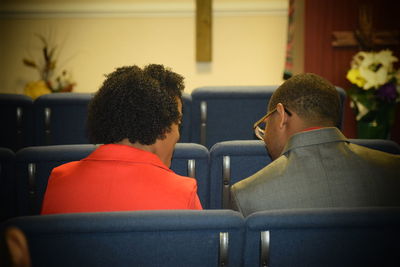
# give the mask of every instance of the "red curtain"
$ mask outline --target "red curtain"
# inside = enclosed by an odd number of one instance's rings
[[[332,31],[353,31],[359,28],[359,9],[360,5],[365,4],[371,5],[373,14],[372,19],[375,30],[400,30],[400,21],[398,13],[400,5],[400,1],[386,0],[305,0],[304,29],[305,33],[304,54],[304,71],[315,73],[324,77],[336,85],[346,89],[350,88],[350,84],[345,77],[348,69],[349,69],[352,56],[359,51],[358,47],[344,47],[340,48],[332,47]],[[345,107],[345,122],[343,132],[349,138],[356,138],[356,125],[354,115],[347,100]],[[400,110],[398,107],[395,126],[393,128],[391,134],[391,138],[400,144]],[[400,46],[386,47],[391,49],[398,58],[400,58]]]

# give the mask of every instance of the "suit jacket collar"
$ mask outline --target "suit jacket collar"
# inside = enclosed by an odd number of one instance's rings
[[[313,145],[332,142],[349,142],[347,138],[335,127],[325,127],[319,129],[302,132],[292,135],[284,148],[282,155],[283,154],[288,154],[291,150],[299,147],[303,147]]]
[[[140,163],[151,164],[162,168],[171,171],[159,158],[158,156],[150,152],[133,147],[125,145],[117,144],[107,144],[100,146],[87,157],[82,160],[90,160],[113,161],[122,161],[136,163]]]

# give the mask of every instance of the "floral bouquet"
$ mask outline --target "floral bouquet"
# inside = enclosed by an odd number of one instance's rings
[[[35,99],[41,95],[50,93],[61,92],[71,92],[76,84],[72,79],[71,75],[65,70],[62,71],[60,75],[59,75],[54,78],[57,64],[56,55],[57,50],[55,46],[51,46],[46,39],[42,35],[37,35],[37,36],[43,44],[42,51],[43,60],[36,62],[33,60],[24,58],[23,61],[24,65],[38,70],[40,76],[40,80],[31,82],[27,84],[24,90],[25,94]]]
[[[394,56],[390,50],[384,50],[377,52],[367,52],[361,51],[354,56],[351,64],[351,68],[347,74],[347,79],[354,85],[348,92],[351,99],[351,106],[356,114],[358,138],[380,138],[384,139],[388,138],[389,133],[395,119],[395,113],[396,103],[400,101],[400,88],[398,84],[400,72],[395,70],[392,64],[399,60]]]

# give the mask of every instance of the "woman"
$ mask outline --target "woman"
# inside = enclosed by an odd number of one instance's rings
[[[174,148],[180,136],[179,131],[182,115],[182,92],[184,88],[183,77],[159,65],[151,64],[142,69],[136,66],[123,67],[108,75],[102,86],[89,105],[88,114],[88,129],[89,139],[96,144],[103,144],[87,157],[80,161],[67,163],[54,169],[51,174],[45,195],[41,214],[84,212],[126,211],[132,210],[169,209],[202,209],[197,193],[196,179],[180,176],[169,169]]]

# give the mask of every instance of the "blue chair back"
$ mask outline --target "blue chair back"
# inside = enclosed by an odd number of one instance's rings
[[[6,224],[19,227],[26,235],[29,244],[33,266],[106,266],[202,266],[242,266],[242,262],[244,234],[244,220],[240,213],[229,210],[212,211],[176,210],[155,211],[116,212],[100,213],[84,213],[21,217],[12,219]]]
[[[221,208],[229,208],[230,204],[230,187],[235,183],[255,173],[270,163],[271,159],[268,154],[263,141],[259,140],[237,140],[235,141],[226,141],[215,144],[210,151],[210,208],[220,209]]]
[[[398,252],[400,248],[400,227],[400,208],[340,208],[296,210],[278,210],[258,212],[246,217],[245,266],[277,266],[281,267],[290,266],[305,266],[309,267],[330,266],[399,266]]]
[[[179,175],[191,177],[196,179],[197,183],[198,191],[198,195],[201,202],[203,208],[208,208],[210,195],[209,194],[209,152],[206,147],[198,144],[190,143],[177,143],[174,152],[171,164],[171,169]]]
[[[53,168],[65,163],[79,160],[88,156],[91,152],[95,150],[96,146],[89,144],[84,145],[65,145],[43,146],[29,147],[22,149],[16,153],[17,207],[17,213],[19,216],[40,214],[41,207],[47,186],[49,176]]]
[[[191,127],[192,107],[192,98],[190,94],[184,93],[182,96],[182,113],[183,111],[182,123],[180,133],[180,138],[179,142],[182,143],[190,143],[191,141]]]
[[[192,142],[199,143],[209,148],[213,145],[218,142],[230,140],[252,140],[256,138],[252,129],[253,123],[266,114],[269,101],[273,93],[278,86],[209,86],[197,88],[192,92],[192,130],[191,134]],[[346,93],[341,87],[336,87],[340,97],[340,102],[341,106],[340,111],[341,122],[337,126],[341,130],[343,122],[343,109],[346,98]]]
[[[7,148],[0,147],[0,222],[15,215],[15,207],[16,203],[15,194],[16,187],[15,186],[15,177],[14,173],[15,165],[15,154],[11,149]]]
[[[350,143],[352,143],[363,146],[373,149],[393,154],[400,154],[400,145],[395,142],[396,141],[381,139],[349,139]]]
[[[34,105],[35,135],[35,144],[40,146],[45,145],[79,144],[88,144],[89,142],[87,138],[86,125],[88,104],[93,96],[92,94],[84,93],[55,93],[41,96],[35,100]]]
[[[212,86],[196,88],[192,93],[192,142],[199,143],[210,149],[215,143],[228,140],[253,140],[255,137],[252,129],[253,123],[263,116],[267,110],[267,105],[273,92],[278,86]]]
[[[41,146],[24,148],[16,153],[16,163],[17,169],[16,173],[17,181],[17,203],[18,215],[34,215],[40,213],[41,208],[48,181],[49,176],[53,168],[68,162],[81,160],[87,156],[96,149],[96,145],[86,144],[82,145],[65,145]],[[196,178],[198,185],[199,198],[204,208],[208,207],[209,192],[208,167],[209,154],[206,148],[197,144],[180,144],[178,143],[175,148],[174,154],[170,168],[180,175],[189,176]]]
[[[33,101],[29,96],[18,94],[0,94],[0,119],[1,123],[0,140],[0,147],[5,147],[15,151],[23,147],[29,146],[33,144]]]

